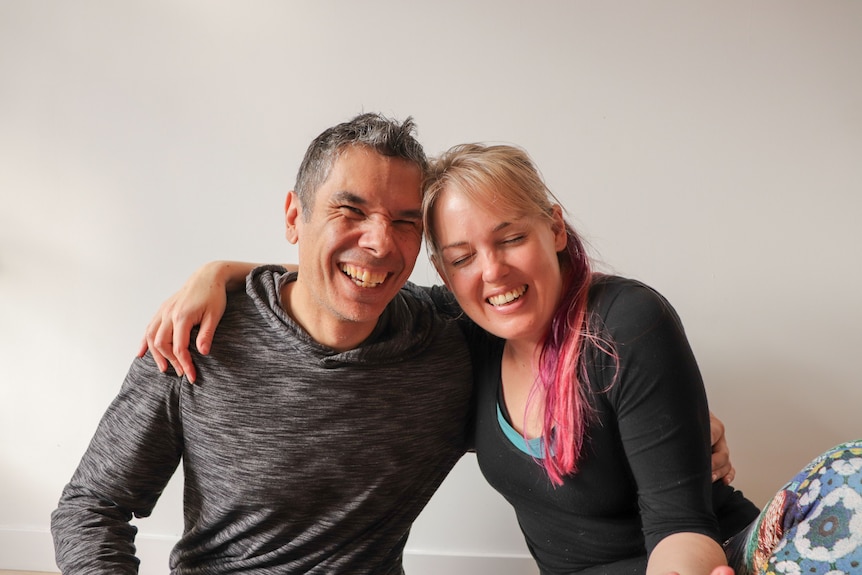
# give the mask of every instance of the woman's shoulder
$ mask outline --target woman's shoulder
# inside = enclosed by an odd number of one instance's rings
[[[640,334],[660,322],[670,320],[674,323],[679,322],[677,314],[667,299],[654,288],[638,280],[615,275],[596,275],[590,288],[588,309],[593,316],[599,318],[604,327],[619,336]]]
[[[594,310],[616,308],[620,306],[627,308],[635,308],[651,304],[663,307],[668,305],[667,300],[654,288],[638,280],[615,275],[600,274],[602,275],[595,275],[590,286],[589,301],[590,308]]]

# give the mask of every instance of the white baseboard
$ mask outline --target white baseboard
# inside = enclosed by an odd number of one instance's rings
[[[16,529],[0,528],[0,569],[54,572],[58,571],[54,558],[53,542],[50,533],[45,531]]]
[[[449,575],[474,575],[478,573],[493,573],[497,575],[537,575],[538,571],[532,558],[525,556],[445,554],[429,551],[416,551],[408,549],[405,553],[405,569],[408,575],[438,575],[443,572]],[[53,543],[49,532],[36,530],[16,530],[0,528],[0,569],[56,572],[57,568],[54,560]],[[141,561],[140,575],[164,575],[170,550],[175,542],[175,538],[141,534],[135,539]]]
[[[532,557],[526,556],[458,555],[454,554],[424,553],[406,550],[404,557],[404,564],[406,575],[470,575],[483,574],[506,575],[538,575],[538,570]]]

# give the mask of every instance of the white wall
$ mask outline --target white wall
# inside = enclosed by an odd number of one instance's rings
[[[602,259],[617,272],[647,281],[667,295],[681,314],[704,372],[713,407],[726,421],[739,475],[736,483],[759,503],[819,450],[862,433],[858,414],[862,396],[859,374],[862,225],[862,3],[853,0],[697,1],[686,0],[521,2],[516,0],[404,2],[146,0],[140,2],[0,0],[0,568],[51,569],[48,516],[126,370],[150,315],[198,264],[209,259],[296,260],[283,236],[281,207],[306,144],[321,130],[362,110],[416,118],[429,154],[463,141],[510,141],[527,147]],[[412,573],[533,572],[511,514],[465,459],[417,524],[410,542]],[[164,549],[181,529],[179,484],[174,481],[153,517],[141,522],[146,574],[165,572]],[[433,282],[434,275],[422,261],[415,279]]]

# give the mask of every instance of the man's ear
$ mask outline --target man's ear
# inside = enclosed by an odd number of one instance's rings
[[[289,243],[296,244],[299,238],[298,228],[298,224],[302,217],[302,208],[298,197],[295,191],[291,189],[288,193],[285,200],[285,219],[286,231],[285,236]]]

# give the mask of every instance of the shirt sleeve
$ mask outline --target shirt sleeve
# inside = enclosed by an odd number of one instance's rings
[[[638,501],[647,551],[651,551],[665,537],[676,532],[696,532],[718,539],[718,525],[711,504],[710,444],[708,406],[701,375],[678,316],[669,303],[657,292],[642,284],[631,282],[617,292],[607,308],[605,326],[613,339],[619,359],[619,374],[607,394],[615,412],[622,444],[638,489]]]
[[[135,556],[134,537],[137,529],[129,523],[133,515],[137,517],[148,516],[179,463],[183,444],[179,405],[182,377],[159,373],[148,354],[133,363],[119,393],[105,413],[77,469],[63,491],[57,508],[51,515],[51,528],[54,540],[57,564],[65,575],[80,573],[137,573],[139,560]]]

